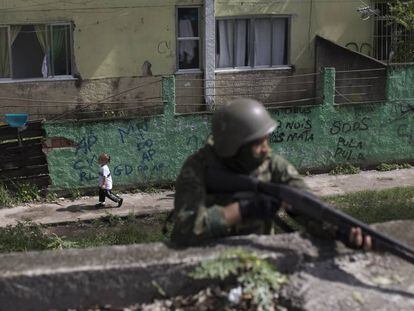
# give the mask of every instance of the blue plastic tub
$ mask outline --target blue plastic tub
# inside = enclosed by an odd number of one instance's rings
[[[5,114],[5,121],[12,127],[20,127],[25,125],[27,121],[28,117],[28,114]]]

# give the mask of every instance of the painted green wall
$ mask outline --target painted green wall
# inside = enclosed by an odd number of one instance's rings
[[[363,165],[394,161],[414,161],[414,66],[390,69],[388,77],[388,94],[389,100],[385,103],[349,106],[333,106],[334,70],[327,69],[325,75],[324,104],[320,106],[277,109],[270,110],[273,117],[282,124],[270,138],[274,152],[282,154],[301,169],[325,168],[348,162]],[[127,185],[152,182],[173,181],[186,157],[203,145],[208,134],[211,115],[207,114],[191,115],[174,115],[174,93],[175,87],[173,78],[165,78],[163,82],[163,97],[167,102],[164,115],[145,119],[119,120],[104,120],[99,122],[57,123],[46,123],[45,127],[48,137],[64,137],[76,141],[78,148],[55,149],[48,153],[49,169],[53,184],[57,188],[65,188],[95,186],[97,182],[97,157],[102,151],[112,155],[111,167],[115,185]]]

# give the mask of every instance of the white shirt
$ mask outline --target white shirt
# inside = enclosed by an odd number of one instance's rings
[[[102,185],[104,177],[106,178],[106,182],[104,186],[106,190],[111,190],[112,188],[112,177],[109,169],[107,165],[102,165],[99,172],[99,185]]]

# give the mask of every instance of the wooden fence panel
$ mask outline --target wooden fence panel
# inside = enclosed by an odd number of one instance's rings
[[[43,141],[45,133],[42,127],[42,121],[29,121],[25,129],[18,132],[18,130],[9,126],[0,126],[0,182],[2,182],[11,188],[15,188],[18,184],[25,183],[29,183],[35,185],[41,189],[46,189],[50,183],[50,180],[46,156],[43,151]]]

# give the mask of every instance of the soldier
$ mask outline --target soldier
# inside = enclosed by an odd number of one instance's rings
[[[205,176],[207,168],[225,168],[239,174],[245,174],[266,182],[281,183],[304,190],[308,190],[302,178],[292,164],[279,155],[272,155],[267,136],[274,131],[278,125],[270,116],[261,103],[251,99],[240,98],[232,101],[214,113],[212,120],[212,135],[208,139],[207,144],[186,160],[176,181],[176,190],[173,215],[175,219],[174,227],[171,236],[171,241],[175,244],[181,246],[197,245],[205,241],[232,235],[257,234],[267,234],[271,233],[275,215],[280,207],[285,209],[289,213],[289,205],[284,202],[280,203],[276,198],[263,194],[238,198],[234,195],[214,194],[207,194]],[[368,235],[364,240],[360,228],[354,228],[351,232],[349,238],[350,244],[359,247],[371,248],[371,240]],[[323,226],[311,226],[310,222],[297,215],[292,215],[298,222],[303,224],[307,227],[321,228]]]

